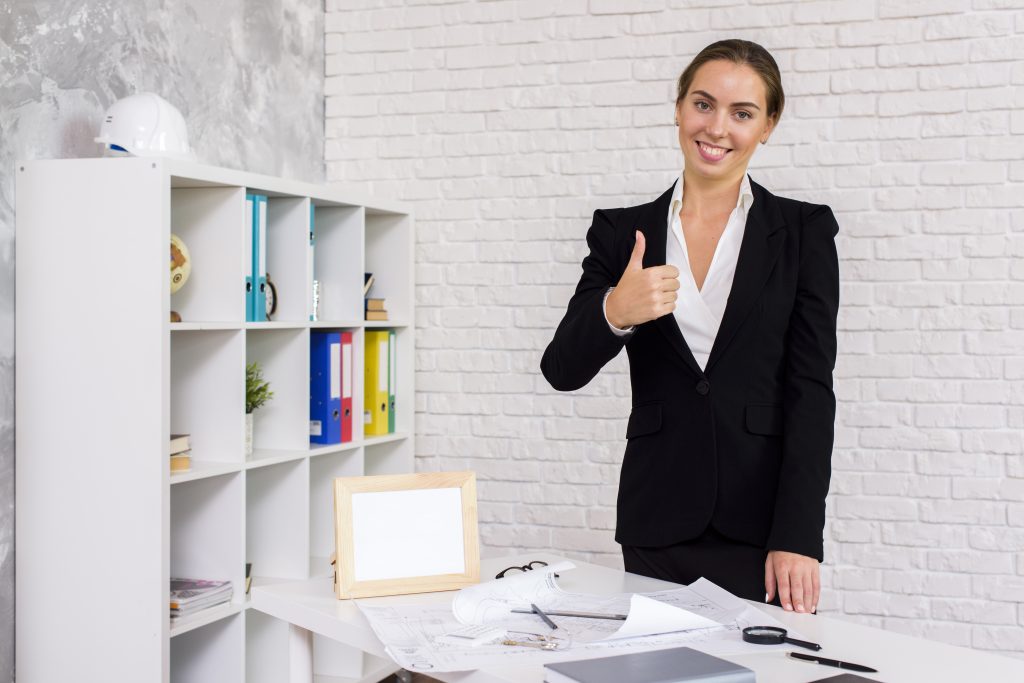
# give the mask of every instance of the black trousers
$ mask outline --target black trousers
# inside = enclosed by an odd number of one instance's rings
[[[739,597],[764,603],[766,593],[764,579],[767,549],[728,539],[710,527],[698,538],[669,546],[653,548],[622,545],[625,571],[632,573],[682,584],[689,584],[703,577]],[[780,605],[777,592],[771,604]]]

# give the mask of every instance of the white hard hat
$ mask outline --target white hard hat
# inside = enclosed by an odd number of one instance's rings
[[[189,145],[186,123],[179,110],[157,94],[147,92],[129,96],[117,101],[108,108],[98,136],[93,140],[104,145],[106,149],[123,152],[140,157],[166,157],[189,160],[195,159]]]

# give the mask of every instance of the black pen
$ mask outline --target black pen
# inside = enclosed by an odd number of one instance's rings
[[[801,660],[853,671],[864,672],[877,673],[876,669],[857,664],[851,663],[825,658],[815,655],[810,655],[789,651],[786,656]]]
[[[556,624],[538,607],[534,604],[531,603],[531,607],[533,612],[542,618],[548,626],[550,626],[553,630],[558,628]]]

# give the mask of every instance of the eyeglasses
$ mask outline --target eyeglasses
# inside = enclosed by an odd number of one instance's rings
[[[512,566],[505,569],[498,573],[495,578],[499,579],[503,578],[507,575],[511,575],[536,569],[540,567],[548,566],[547,562],[535,560],[521,566]],[[558,578],[557,573],[554,577]]]

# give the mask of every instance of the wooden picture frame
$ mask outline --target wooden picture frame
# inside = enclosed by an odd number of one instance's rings
[[[479,550],[475,472],[434,472],[427,473],[336,478],[334,483],[336,559],[335,570],[335,593],[341,599],[453,590],[479,582]]]

